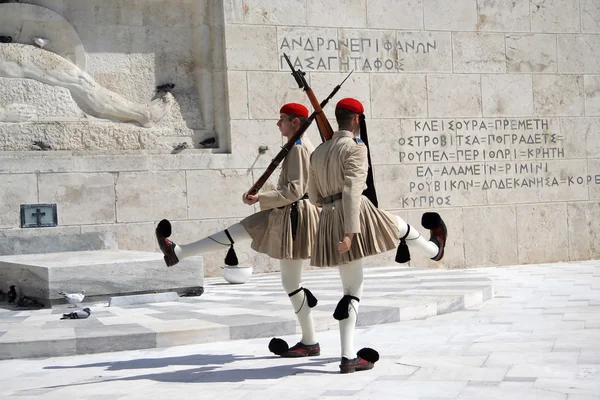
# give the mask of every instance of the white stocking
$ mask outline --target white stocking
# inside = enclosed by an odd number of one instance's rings
[[[429,258],[433,258],[438,254],[439,250],[438,246],[434,243],[423,237],[422,238],[421,234],[411,225],[409,235],[405,238],[407,245],[411,248],[418,248],[424,252]],[[408,224],[401,218],[397,216],[398,225],[400,233],[400,238],[405,236],[408,229]]]
[[[176,255],[180,260],[189,257],[208,253],[224,249],[230,246],[230,241],[224,230],[193,243],[182,245],[176,245],[175,250]],[[241,224],[237,223],[227,228],[235,244],[236,243],[251,239],[247,232]]]
[[[311,310],[307,302],[307,296],[302,290],[289,298],[292,304],[302,331],[302,337],[300,342],[306,345],[312,345],[317,343]],[[280,260],[281,277],[282,285],[286,293],[289,294],[297,290],[301,287],[301,276],[303,264],[303,260]]]
[[[362,295],[363,287],[363,260],[359,259],[337,267],[342,281],[344,295],[350,295],[360,299]],[[354,347],[354,335],[358,312],[359,304],[356,300],[351,300],[348,313],[349,317],[339,321],[341,345],[341,356],[349,359],[353,359],[357,357]]]

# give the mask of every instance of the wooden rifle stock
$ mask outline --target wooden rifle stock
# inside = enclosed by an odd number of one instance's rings
[[[284,57],[292,71],[292,75],[295,79],[299,87],[305,91],[309,99],[314,110],[317,114],[316,119],[318,128],[322,141],[330,140],[333,134],[333,129],[322,109],[323,105],[320,104],[314,93],[307,83],[304,77],[306,73],[302,71],[294,69],[294,68],[288,56],[284,52]],[[335,95],[341,86],[353,71],[351,71],[344,81],[334,89],[332,95]]]
[[[247,192],[248,195],[254,195],[258,193],[270,176],[289,152],[299,138],[302,136],[319,114],[324,115],[322,109],[337,92],[343,84],[348,78],[352,72],[340,84],[336,86],[329,96],[319,104],[320,112],[315,110],[301,126],[298,131],[294,134],[282,148],[278,154],[273,158],[266,170]]]

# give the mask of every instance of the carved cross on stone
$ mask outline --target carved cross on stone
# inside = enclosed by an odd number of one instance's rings
[[[41,220],[44,215],[45,217],[46,213],[44,212],[42,212],[40,208],[37,208],[35,213],[32,213],[31,216],[36,218],[37,225],[40,226],[42,222]]]

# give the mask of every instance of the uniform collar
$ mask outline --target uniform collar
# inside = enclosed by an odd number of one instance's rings
[[[345,130],[340,130],[336,132],[335,131],[334,136],[341,137],[345,137],[354,138],[355,136],[353,132]]]

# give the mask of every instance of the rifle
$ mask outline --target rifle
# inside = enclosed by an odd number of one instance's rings
[[[319,114],[323,115],[322,110],[333,96],[337,93],[343,84],[348,78],[352,72],[339,84],[335,87],[328,97],[319,104],[320,111],[315,110],[309,117],[308,120],[303,123],[299,129],[288,141],[282,148],[278,154],[273,158],[266,170],[247,192],[248,195],[256,195],[281,162],[287,155],[298,139],[302,136]]]
[[[333,130],[329,122],[322,109],[324,105],[319,103],[319,102],[312,90],[307,83],[304,77],[306,73],[300,70],[295,70],[288,56],[284,52],[284,57],[292,71],[292,75],[295,79],[300,89],[303,89],[306,93],[314,110],[317,114],[316,118],[317,122],[317,125],[322,141],[330,140],[333,134]],[[352,74],[352,70],[341,84],[335,87],[333,94],[335,94],[348,77]]]

